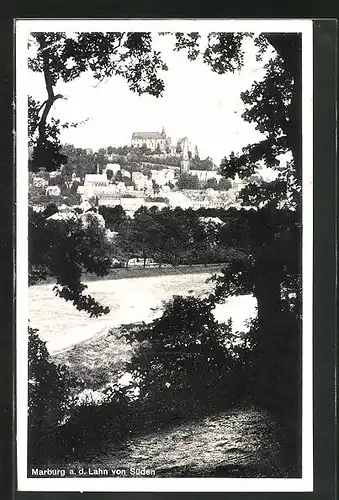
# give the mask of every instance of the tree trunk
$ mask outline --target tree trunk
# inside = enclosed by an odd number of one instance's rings
[[[298,319],[282,311],[281,286],[281,279],[279,275],[282,270],[281,262],[257,259],[256,268],[256,284],[254,292],[257,300],[258,316],[257,344],[253,354],[253,388],[257,401],[275,414],[281,427],[284,449],[287,455],[287,460],[299,466],[299,462],[301,446],[300,434],[301,418],[301,325]]]
[[[43,143],[46,139],[46,124],[48,115],[54,103],[58,99],[63,98],[63,96],[59,94],[55,95],[54,92],[54,83],[50,68],[50,57],[47,44],[43,34],[40,38],[39,36],[40,49],[42,53],[43,65],[43,71],[45,83],[47,94],[47,98],[41,118],[38,125],[39,135],[38,142]]]
[[[281,286],[279,276],[279,263],[268,259],[263,259],[258,258],[255,267],[255,272],[256,280],[254,292],[257,300],[258,320],[259,328],[263,330],[262,335],[266,334],[270,330],[274,329],[278,322],[281,311]],[[264,343],[268,340],[268,339],[263,338]]]

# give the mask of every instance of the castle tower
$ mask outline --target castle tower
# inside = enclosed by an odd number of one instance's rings
[[[182,154],[180,164],[180,172],[188,172],[189,170],[189,164],[188,145],[188,140],[186,137],[182,140],[181,144],[182,150]]]
[[[166,137],[166,135],[164,127],[162,129],[161,135],[164,137]]]

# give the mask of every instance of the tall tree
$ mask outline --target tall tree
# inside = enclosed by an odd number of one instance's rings
[[[240,194],[240,201],[247,212],[234,214],[224,229],[224,243],[236,250],[238,257],[232,260],[217,281],[216,295],[226,296],[253,293],[258,301],[258,319],[251,329],[255,335],[255,346],[253,354],[253,388],[259,400],[279,413],[290,458],[297,464],[300,457],[300,437],[298,433],[301,423],[301,176],[302,172],[301,67],[301,35],[297,33],[263,33],[258,36],[246,33],[210,33],[207,38],[207,46],[202,47],[200,34],[194,33],[188,34],[176,33],[176,50],[187,50],[189,58],[194,60],[199,56],[218,74],[240,70],[244,63],[243,40],[251,37],[259,50],[259,58],[269,48],[273,48],[275,52],[264,66],[265,72],[263,79],[241,94],[244,105],[243,118],[264,135],[262,139],[243,148],[241,153],[232,153],[221,162],[221,172],[227,179],[247,179],[263,166],[276,170],[276,179],[271,182],[249,182]],[[280,160],[285,154],[285,162]]]
[[[232,187],[232,183],[229,179],[221,178],[218,184],[218,188],[219,190],[223,190],[227,191],[228,190]]]
[[[206,185],[207,188],[216,189],[218,189],[218,182],[216,178],[211,178],[207,180]]]
[[[189,173],[185,172],[182,172],[179,178],[177,183],[177,187],[179,190],[184,189],[188,189],[195,190],[200,188],[200,186],[199,179],[197,175],[193,175]]]
[[[157,221],[152,217],[151,212],[143,207],[141,207],[134,215],[133,223],[135,246],[139,254],[143,260],[143,266],[145,269],[147,259],[155,257],[157,254],[161,237],[161,230]]]
[[[160,263],[165,262],[176,266],[186,259],[188,253],[191,249],[192,243],[191,233],[192,229],[189,224],[189,219],[185,211],[180,208],[171,209],[167,207],[161,210],[156,210],[150,209],[154,220],[158,223],[160,230],[160,238],[157,246],[156,253],[157,261]]]
[[[98,208],[98,213],[104,217],[106,228],[115,231],[119,230],[120,227],[125,224],[127,220],[127,216],[122,206],[118,205],[113,207],[102,205]]]
[[[129,218],[119,229],[117,237],[113,240],[112,245],[112,250],[117,259],[125,263],[126,269],[128,269],[129,261],[133,258],[138,257],[138,249],[136,243],[136,237],[133,225],[133,221]]]
[[[114,174],[112,170],[111,169],[107,169],[106,172],[106,176],[108,181],[111,181],[113,177]]]
[[[60,153],[61,147],[59,136],[61,127],[67,127],[77,125],[70,123],[63,124],[53,118],[49,118],[50,112],[57,100],[66,97],[55,92],[58,81],[69,82],[75,79],[85,72],[91,71],[94,78],[100,81],[107,77],[118,75],[125,78],[131,90],[140,94],[146,93],[156,96],[160,96],[164,88],[163,81],[157,75],[158,71],[167,69],[166,65],[161,61],[160,53],[152,49],[152,38],[150,33],[74,33],[72,37],[62,32],[40,32],[31,34],[30,45],[33,55],[29,59],[29,67],[33,72],[43,73],[46,91],[46,100],[42,103],[29,98],[29,123],[30,143],[33,148],[33,153],[30,167],[33,171],[43,167],[47,170],[52,170],[65,161],[65,157]]]

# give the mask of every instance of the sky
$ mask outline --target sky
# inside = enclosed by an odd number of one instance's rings
[[[88,72],[72,82],[66,84],[61,82],[56,85],[55,92],[63,94],[67,99],[56,101],[52,111],[54,117],[64,121],[87,121],[76,128],[62,130],[61,140],[79,147],[96,150],[101,147],[130,145],[132,133],[136,131],[161,131],[163,126],[174,144],[180,137],[187,136],[193,145],[197,145],[201,159],[210,156],[218,166],[222,158],[261,138],[261,134],[255,130],[254,125],[245,122],[241,117],[244,107],[239,94],[250,88],[254,81],[260,81],[264,75],[264,61],[256,62],[256,50],[251,40],[247,40],[244,45],[245,55],[244,66],[240,72],[218,75],[200,60],[189,61],[185,52],[173,52],[173,40],[171,36],[161,37],[154,33],[154,47],[161,51],[162,57],[169,69],[161,73],[165,86],[163,97],[158,98],[147,95],[140,96],[132,92],[123,78],[115,76],[98,84]],[[28,93],[38,100],[43,101],[46,93],[42,74],[29,72]]]

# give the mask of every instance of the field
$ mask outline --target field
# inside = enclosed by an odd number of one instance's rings
[[[77,311],[72,305],[55,296],[52,284],[35,285],[29,288],[29,318],[32,327],[37,328],[42,339],[47,342],[48,349],[52,353],[61,351],[103,332],[107,332],[113,327],[118,327],[122,324],[143,321],[149,321],[161,314],[162,302],[168,300],[174,295],[187,295],[191,293],[201,297],[213,289],[213,284],[205,282],[215,271],[206,272],[206,267],[205,272],[172,274],[149,277],[142,276],[129,278],[98,280],[87,282],[88,287],[87,291],[95,297],[101,303],[110,307],[110,314],[97,318],[90,318],[86,313]],[[216,307],[216,319],[225,320],[232,316],[235,330],[242,329],[246,318],[255,314],[255,299],[251,296],[231,297],[226,303]]]
[[[99,281],[116,280],[128,278],[137,278],[162,276],[181,275],[202,273],[204,274],[209,273],[210,275],[214,274],[218,274],[225,265],[223,264],[207,264],[206,266],[201,264],[195,264],[191,266],[187,265],[179,265],[175,267],[171,265],[164,265],[160,268],[157,266],[146,266],[144,269],[141,262],[139,265],[130,266],[128,269],[124,268],[119,268],[113,269],[106,275],[102,277],[99,277],[93,274],[88,273],[84,273],[83,278],[84,282]],[[54,278],[47,278],[42,284],[50,284],[54,283]]]

